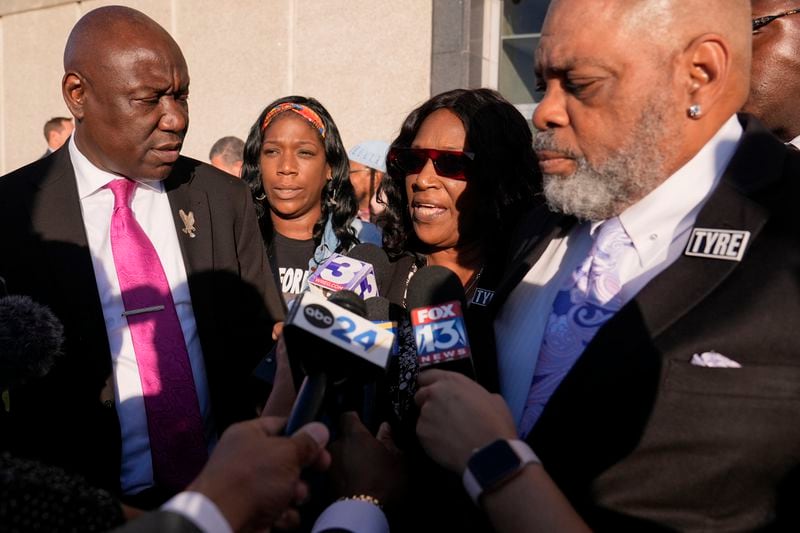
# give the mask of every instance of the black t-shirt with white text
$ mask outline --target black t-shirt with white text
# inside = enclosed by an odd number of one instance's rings
[[[315,247],[313,239],[303,240],[290,239],[275,232],[270,249],[270,260],[276,282],[287,304],[302,290],[310,273],[308,269],[309,260],[313,257]]]

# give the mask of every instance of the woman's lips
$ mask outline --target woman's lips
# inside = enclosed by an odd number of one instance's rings
[[[445,208],[434,204],[414,202],[412,206],[413,219],[420,222],[432,222],[444,214],[448,210]]]
[[[273,189],[273,193],[274,197],[280,200],[290,200],[296,198],[303,190],[299,188],[277,188]]]

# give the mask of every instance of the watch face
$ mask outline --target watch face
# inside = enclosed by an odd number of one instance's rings
[[[515,452],[505,440],[498,440],[480,450],[471,457],[468,464],[469,469],[482,489],[487,489],[504,480],[514,473],[519,469],[521,461]]]

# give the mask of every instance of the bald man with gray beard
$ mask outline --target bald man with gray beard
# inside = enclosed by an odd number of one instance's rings
[[[548,205],[532,212],[517,234],[511,265],[481,323],[494,326],[470,335],[474,357],[494,357],[500,379],[479,375],[485,389],[449,373],[432,371],[420,376],[418,436],[429,455],[463,477],[466,489],[489,516],[496,531],[581,531],[564,502],[592,529],[600,531],[712,531],[797,530],[800,525],[800,339],[800,234],[797,230],[796,201],[800,192],[800,155],[776,139],[759,122],[736,114],[748,97],[751,54],[751,21],[749,0],[554,0],[550,5],[535,58],[535,70],[544,95],[533,115],[536,147]],[[504,405],[487,391],[500,392]]]

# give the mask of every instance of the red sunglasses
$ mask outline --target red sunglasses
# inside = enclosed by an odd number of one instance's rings
[[[465,171],[469,166],[474,158],[474,154],[470,152],[441,150],[429,148],[403,148],[395,147],[390,150],[387,157],[388,163],[401,172],[407,175],[420,173],[429,159],[433,162],[434,169],[439,176],[462,180],[466,180]]]

